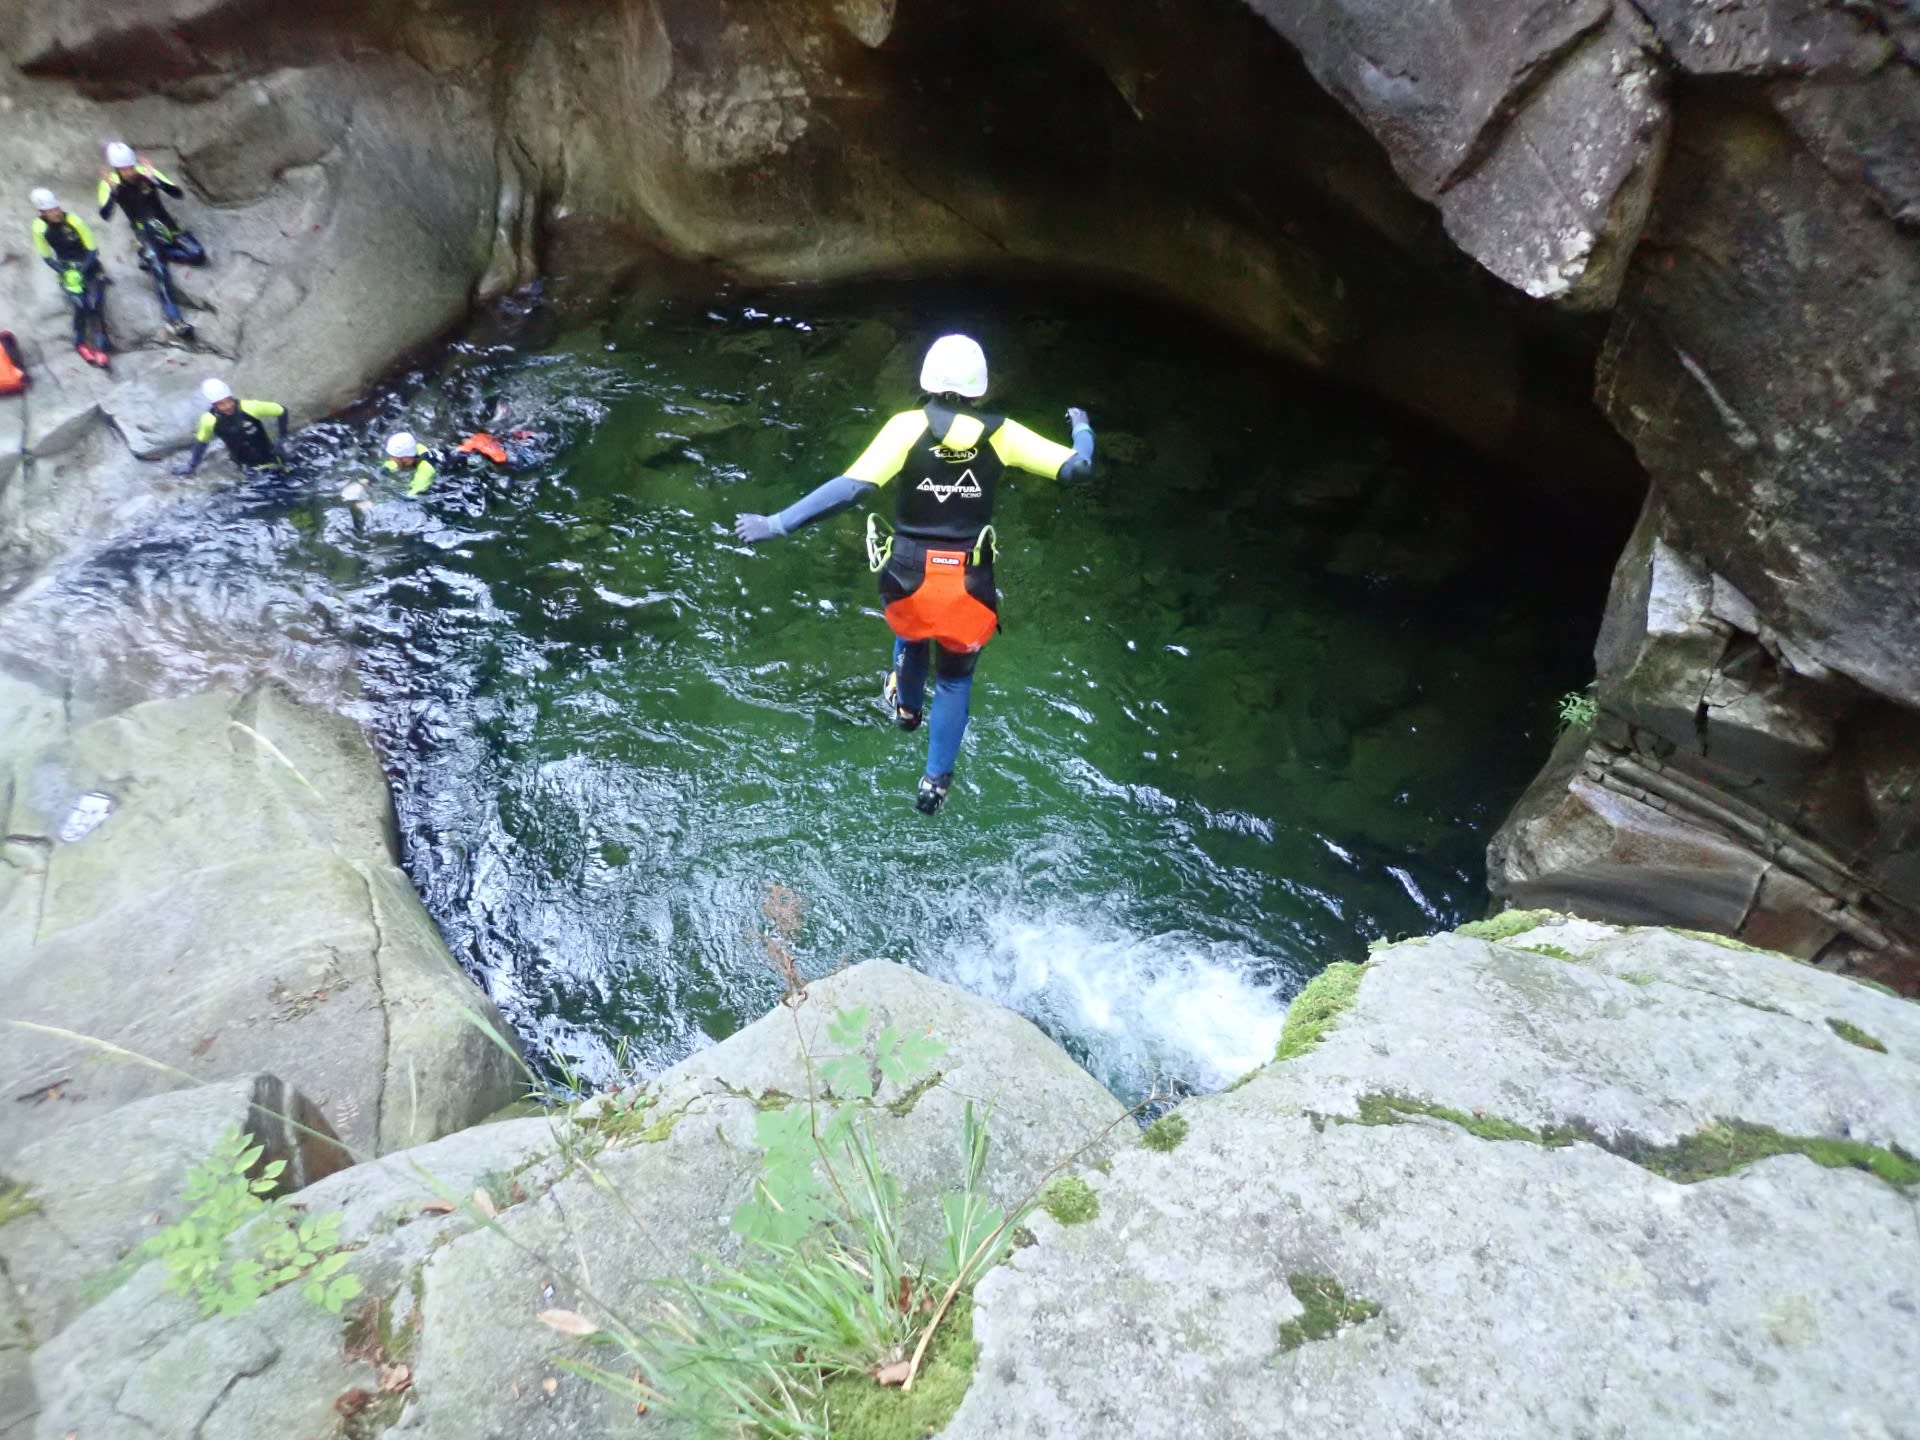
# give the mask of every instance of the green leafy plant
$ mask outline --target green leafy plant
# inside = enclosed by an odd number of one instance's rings
[[[1558,701],[1558,714],[1562,731],[1574,729],[1590,730],[1598,714],[1597,698],[1591,686],[1587,690],[1566,692]]]
[[[204,1315],[242,1314],[267,1293],[298,1280],[309,1301],[335,1314],[362,1290],[358,1277],[342,1273],[349,1257],[339,1251],[339,1213],[313,1216],[269,1197],[276,1188],[286,1162],[259,1165],[264,1149],[236,1127],[226,1129],[207,1158],[190,1169],[183,1197],[187,1214],[145,1241],[143,1253],[162,1262],[169,1291],[195,1297]]]
[[[595,1339],[620,1348],[644,1380],[585,1365],[579,1372],[666,1413],[681,1415],[702,1434],[816,1438],[847,1433],[850,1412],[890,1433],[925,1434],[945,1423],[966,1387],[973,1347],[966,1337],[941,1333],[967,1322],[973,1286],[1007,1251],[1034,1198],[1007,1212],[986,1187],[990,1147],[987,1117],[966,1105],[953,1187],[939,1197],[940,1225],[932,1255],[915,1260],[902,1234],[907,1198],[880,1158],[873,1125],[886,1111],[874,1100],[882,1084],[904,1093],[924,1084],[946,1048],[928,1036],[884,1026],[869,1040],[871,1016],[864,1006],[835,1014],[823,1031],[831,1052],[815,1057],[802,1039],[810,1096],[756,1114],[756,1138],[764,1158],[749,1195],[731,1216],[743,1250],[735,1264],[708,1263],[708,1279],[672,1285],[652,1322],[634,1330],[616,1324]]]

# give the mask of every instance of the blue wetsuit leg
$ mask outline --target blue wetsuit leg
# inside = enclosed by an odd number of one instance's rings
[[[935,701],[929,723],[929,741],[926,774],[933,778],[949,777],[954,770],[968,723],[975,656],[958,656],[942,648],[940,671],[936,680]]]
[[[922,709],[929,666],[931,641],[909,642],[896,638],[894,646],[893,667],[897,682],[896,705],[916,712]]]

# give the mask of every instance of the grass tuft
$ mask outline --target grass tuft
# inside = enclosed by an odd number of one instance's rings
[[[1365,972],[1364,964],[1337,961],[1315,977],[1288,1006],[1282,1034],[1275,1051],[1275,1061],[1291,1060],[1312,1051],[1335,1022],[1353,1003]]]
[[[1141,1142],[1146,1148],[1163,1153],[1173,1151],[1187,1138],[1189,1127],[1187,1119],[1176,1112],[1163,1115],[1152,1122],[1142,1130]]]
[[[1084,1179],[1074,1176],[1059,1176],[1049,1183],[1041,1195],[1040,1205],[1059,1225],[1068,1226],[1089,1222],[1099,1214],[1098,1196]]]
[[[1885,1045],[1872,1035],[1843,1019],[1829,1017],[1826,1023],[1833,1032],[1847,1042],[1861,1048],[1880,1053],[1887,1053]]]
[[[1349,1295],[1334,1277],[1308,1274],[1289,1274],[1288,1286],[1303,1308],[1303,1314],[1280,1325],[1278,1332],[1279,1346],[1282,1352],[1294,1350],[1305,1344],[1329,1338],[1344,1329],[1376,1318],[1381,1310],[1377,1302],[1361,1297]]]

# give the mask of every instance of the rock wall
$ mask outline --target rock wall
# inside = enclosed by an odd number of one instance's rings
[[[1701,924],[1920,986],[1920,837],[1913,808],[1920,751],[1920,612],[1912,600],[1916,512],[1908,493],[1920,430],[1920,233],[1920,21],[1901,6],[1731,6],[1707,16],[1697,6],[1644,4],[1672,90],[1673,140],[1645,227],[1634,244],[1599,370],[1598,400],[1646,464],[1654,486],[1638,532],[1621,560],[1596,655],[1601,723],[1528,797],[1490,851],[1495,890],[1521,903],[1574,904],[1597,916]],[[1661,874],[1635,879],[1654,853]]]
[[[1076,1167],[1095,1202],[1061,1219],[1036,1211],[1027,1243],[977,1289],[973,1380],[945,1437],[1236,1437],[1902,1434],[1920,1347],[1909,1311],[1920,1280],[1910,1193],[1920,1173],[1920,1009],[1849,980],[1719,941],[1535,915],[1388,948],[1364,967],[1340,966],[1298,1001],[1277,1060],[1224,1094],[1187,1101],[1148,1144],[1127,1124]],[[876,1094],[871,1119],[883,1162],[902,1179],[911,1247],[956,1172],[965,1105],[993,1105],[990,1188],[1005,1203],[1123,1114],[1120,1105],[1025,1020],[900,967],[873,961],[814,985],[796,1014],[777,1011],[635,1092],[594,1098],[568,1114],[489,1125],[332,1176],[301,1192],[313,1213],[342,1212],[352,1271],[380,1305],[377,1346],[285,1288],[239,1319],[198,1318],[149,1265],[38,1348],[31,1364],[44,1404],[34,1435],[108,1440],[325,1433],[345,1407],[365,1435],[608,1437],[636,1433],[631,1401],[570,1369],[618,1357],[555,1334],[536,1315],[554,1307],[643,1325],[664,1281],[736,1252],[727,1219],[759,1165],[755,1116],[807,1093],[798,1036],[817,1049],[830,1017],[864,1005],[870,1026],[931,1035],[949,1045],[935,1084]],[[497,1219],[442,1197],[497,1193]],[[672,1417],[652,1415],[643,1428],[681,1435]]]

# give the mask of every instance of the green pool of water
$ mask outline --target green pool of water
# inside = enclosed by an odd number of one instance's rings
[[[876,954],[900,960],[1023,1010],[1123,1093],[1221,1085],[1270,1054],[1288,998],[1325,963],[1360,957],[1369,940],[1453,924],[1482,910],[1485,839],[1548,751],[1558,695],[1585,683],[1612,535],[1588,544],[1444,443],[1136,299],[1047,288],[919,284],[547,306],[465,341],[347,417],[308,430],[293,485],[245,485],[178,513],[47,597],[43,622],[79,671],[138,655],[175,689],[275,673],[326,696],[354,677],[399,798],[408,865],[449,941],[544,1057],[595,1082],[664,1065],[760,1014],[782,993],[768,951],[790,952],[810,976]],[[931,821],[912,808],[925,737],[896,732],[878,704],[889,651],[855,514],[755,551],[730,536],[737,510],[771,511],[844,467],[891,412],[910,405],[925,343],[950,328],[977,334],[995,368],[995,405],[1061,438],[1067,404],[1089,408],[1100,436],[1098,480],[1081,488],[1012,476],[998,513],[1005,631],[984,654],[953,800]],[[451,478],[421,503],[385,497],[361,527],[332,499],[402,423],[438,441],[483,424],[503,404],[502,428],[534,432],[512,478]]]
[[[1288,996],[1324,963],[1361,954],[1368,939],[1455,924],[1483,907],[1483,843],[1549,747],[1556,696],[1583,683],[1604,565],[1446,446],[1182,321],[1111,297],[923,286],[644,302],[570,323],[524,349],[474,349],[396,404],[400,419],[442,431],[500,398],[557,453],[499,490],[457,485],[416,514],[394,500],[374,517],[361,603],[378,618],[367,669],[400,769],[411,866],[448,934],[540,1046],[590,1077],[662,1064],[758,1015],[780,994],[769,945],[817,973],[876,954],[905,961],[1027,1012],[1121,1090],[1220,1085],[1270,1053]],[[1079,489],[1021,476],[1005,487],[998,517],[1005,631],[986,651],[953,801],[932,821],[911,808],[925,738],[894,731],[877,703],[889,652],[855,514],[755,551],[732,540],[734,513],[777,508],[846,465],[891,411],[912,404],[920,351],[950,327],[979,336],[995,366],[995,403],[1062,439],[1068,403],[1089,407],[1100,435],[1099,480]]]

